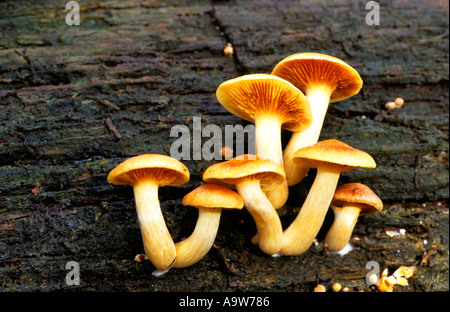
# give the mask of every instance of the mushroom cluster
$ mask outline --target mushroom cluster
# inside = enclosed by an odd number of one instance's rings
[[[285,180],[278,185],[270,189],[261,188],[268,200],[263,200],[259,194],[260,209],[264,208],[266,219],[262,221],[260,215],[255,214],[256,209],[252,203],[245,199],[250,191],[241,188],[237,190],[244,199],[244,205],[254,218],[258,232],[252,241],[259,244],[262,251],[273,256],[302,254],[311,246],[321,227],[333,199],[341,172],[345,172],[357,168],[376,168],[376,163],[370,155],[338,140],[332,139],[318,142],[329,104],[346,99],[359,93],[363,82],[357,71],[340,59],[320,53],[298,53],[282,59],[274,68],[270,74],[249,74],[226,81],[219,86],[216,92],[217,98],[224,108],[234,115],[254,123],[255,127],[256,158],[272,161],[284,169]],[[325,243],[331,251],[342,250],[349,241],[357,216],[376,212],[382,209],[381,200],[372,192],[375,207],[369,209],[367,202],[349,204],[340,210],[337,205],[332,206],[336,219],[327,236]],[[279,222],[273,220],[277,210],[285,204],[289,195],[289,187],[300,183],[311,167],[317,169],[315,180],[296,218],[282,233],[280,250],[274,252],[276,244],[280,241]],[[289,141],[283,151],[281,139],[281,128],[293,132]],[[208,168],[203,176],[204,181],[211,181],[212,175]],[[266,240],[274,244],[271,249],[264,248]],[[260,223],[272,224],[270,228],[261,228]],[[362,209],[352,209],[347,206],[355,206]],[[344,224],[352,218],[353,224]],[[224,182],[216,179],[216,183]],[[267,236],[270,230],[270,240]],[[361,188],[366,186],[358,184]]]
[[[240,195],[226,187],[214,184],[203,184],[184,196],[182,200],[183,205],[196,207],[199,211],[197,222],[195,228],[189,237],[177,243],[174,242],[163,217],[158,197],[158,188],[167,185],[183,185],[190,179],[189,169],[179,161],[169,156],[157,154],[143,154],[126,160],[109,173],[107,179],[109,183],[120,185],[129,185],[133,186],[137,214],[146,256],[156,268],[154,275],[159,276],[166,273],[171,267],[180,268],[190,266],[203,258],[212,246],[217,234],[222,209],[243,209],[244,203]]]
[[[327,55],[316,53],[299,53],[287,57],[276,65],[271,74],[249,74],[223,82],[217,89],[216,96],[221,105],[231,113],[254,124],[256,155],[244,154],[212,165],[205,170],[202,178],[204,183],[183,197],[181,204],[198,208],[199,213],[195,228],[189,237],[177,243],[173,241],[161,212],[158,196],[158,188],[167,185],[182,185],[190,179],[189,169],[179,161],[166,155],[146,154],[133,157],[123,162],[109,173],[108,182],[115,184],[125,184],[133,186],[136,208],[146,257],[150,260],[159,272],[166,272],[171,268],[181,268],[193,265],[204,257],[212,247],[218,231],[222,209],[246,209],[254,220],[257,233],[251,242],[257,243],[261,251],[272,256],[297,256],[308,250],[321,228],[329,208],[333,209],[335,219],[325,238],[325,243],[331,251],[339,251],[348,243],[358,216],[378,212],[383,208],[383,202],[366,186],[357,182],[338,186],[341,173],[357,168],[375,168],[376,164],[373,158],[367,153],[335,139],[319,141],[321,131],[329,103],[346,99],[358,93],[362,86],[362,80],[356,70],[343,61]],[[311,167],[317,169],[315,179],[294,221],[284,230],[277,210],[285,205],[289,195],[289,187],[302,181]],[[281,136],[282,128],[292,132],[291,140],[283,150]]]

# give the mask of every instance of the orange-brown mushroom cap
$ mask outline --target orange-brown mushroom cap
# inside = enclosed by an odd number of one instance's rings
[[[352,147],[347,144],[335,139],[321,141],[313,145],[302,148],[296,151],[293,156],[294,161],[298,163],[301,162],[306,162],[310,167],[315,168],[322,166],[334,167],[342,172],[351,170],[357,168],[375,168],[376,164],[373,158],[367,153]]]
[[[203,175],[203,179],[205,182],[226,185],[227,187],[234,188],[234,185],[241,180],[250,179],[256,179],[260,180],[261,189],[265,191],[273,189],[284,181],[285,175],[283,168],[279,165],[269,160],[259,158],[253,155],[241,155],[227,161],[215,164],[206,169]]]
[[[254,122],[258,115],[271,115],[278,116],[282,124],[282,128],[292,131],[301,131],[306,129],[311,125],[312,117],[310,106],[308,101],[302,92],[295,87],[289,82],[276,76],[265,74],[250,74],[226,81],[219,86],[216,92],[217,99],[231,113],[250,122]]]
[[[350,97],[358,93],[362,87],[363,82],[358,72],[345,62],[335,57],[318,53],[300,53],[289,56],[285,58],[276,65],[271,74],[282,78],[290,82],[304,93],[310,88],[315,85],[326,85],[332,92],[330,98],[330,102],[336,102]]]
[[[224,186],[216,184],[203,184],[198,187],[184,196],[182,200],[182,204],[186,206],[227,209],[241,209],[244,207],[244,203],[242,197],[237,193]]]
[[[110,172],[107,178],[108,182],[117,185],[133,185],[141,180],[152,179],[160,186],[169,185],[181,185],[187,182],[190,178],[190,174],[188,168],[179,161],[169,156],[157,154],[145,154],[133,157],[123,162]]]
[[[359,183],[347,183],[337,188],[333,197],[331,205],[338,209],[342,207],[347,203],[349,203],[361,209],[359,216],[360,215],[367,215],[377,213],[383,209],[383,202],[370,188],[363,184]]]

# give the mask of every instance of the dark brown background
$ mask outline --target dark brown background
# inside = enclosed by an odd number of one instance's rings
[[[400,266],[417,266],[418,270],[406,287],[396,286],[395,291],[420,292],[448,290],[448,198],[449,194],[448,127],[448,51],[448,1],[428,0],[380,1],[380,25],[366,25],[365,1],[338,0],[328,1],[189,1],[80,1],[81,26],[66,26],[64,1],[8,1],[0,3],[0,286],[4,291],[309,291],[320,282],[329,288],[333,282],[339,282],[353,291],[375,291],[365,283],[367,261],[376,261],[391,274]],[[361,182],[371,187],[384,201],[385,207],[381,214],[359,218],[352,241],[356,249],[344,256],[326,253],[321,242],[333,218],[329,215],[318,238],[319,244],[301,256],[270,258],[249,242],[255,231],[253,220],[245,211],[223,213],[215,245],[203,260],[186,269],[174,269],[159,280],[150,274],[154,269],[150,262],[136,263],[133,256],[143,251],[131,187],[109,185],[106,180],[107,173],[127,157],[149,152],[168,154],[173,140],[169,135],[172,125],[183,124],[192,129],[192,117],[201,115],[202,125],[247,124],[223,109],[215,97],[215,90],[222,81],[249,73],[269,72],[284,56],[305,51],[326,53],[342,59],[357,69],[364,81],[363,90],[356,96],[330,106],[320,139],[336,138],[371,154],[379,166],[373,170],[355,170],[342,175],[340,183]],[[215,161],[185,161],[192,178],[185,186],[161,188],[160,199],[166,221],[175,241],[189,236],[198,215],[194,208],[181,206],[181,197],[200,184],[203,171]],[[297,213],[313,179],[314,172],[300,184],[292,187],[288,203],[279,212],[286,227]],[[67,286],[65,281],[67,261],[78,261],[81,272],[80,286]],[[405,106],[388,112],[383,105],[397,97],[405,98]],[[236,52],[231,58],[223,55],[223,47],[230,42]],[[385,230],[405,229],[405,235],[388,236]],[[289,132],[283,132],[284,145],[289,138]]]

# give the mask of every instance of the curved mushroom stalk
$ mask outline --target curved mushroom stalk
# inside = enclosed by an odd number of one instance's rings
[[[332,206],[334,213],[335,218],[333,223],[328,232],[325,238],[325,243],[327,247],[330,251],[339,251],[343,249],[349,241],[361,210],[359,207],[352,207],[348,206],[343,209],[338,209]]]
[[[283,152],[283,159],[287,183],[290,186],[298,184],[307,174],[310,168],[304,163],[296,163],[293,158],[293,154],[299,149],[317,143],[319,139],[321,131],[327,111],[332,90],[325,87],[318,87],[314,88],[311,88],[306,91],[305,95],[310,104],[313,117],[312,125],[307,129],[301,132],[293,132],[291,137]]]
[[[275,209],[270,202],[267,197],[261,189],[259,180],[254,179],[251,179],[236,183],[236,189],[241,196],[244,202],[244,205],[254,219],[257,228],[258,238],[258,243],[261,250],[267,254],[271,255],[276,253],[280,250],[282,242],[283,232],[281,222]]]
[[[266,191],[273,189],[285,180],[285,174],[283,168],[279,165],[272,161],[267,159],[261,159],[257,156],[253,155],[242,155],[224,162],[215,164],[206,169],[203,175],[203,181],[211,183],[222,183],[231,187],[235,187],[243,201],[243,204],[254,219],[257,228],[259,240],[259,246],[262,251],[271,255],[277,252],[281,246],[282,240],[282,228],[280,219],[275,209],[264,193]]]
[[[283,245],[279,252],[280,255],[300,255],[309,249],[318,233],[322,225],[334,194],[340,175],[340,171],[335,170],[325,167],[317,168],[317,174],[314,182],[302,207],[298,215],[288,228],[283,232]]]
[[[137,214],[142,236],[145,253],[148,258],[158,270],[166,270],[173,266],[176,259],[176,252],[175,245],[169,232],[160,208],[158,196],[158,185],[152,181],[142,181],[133,186]]]
[[[182,201],[183,205],[187,205],[195,207],[199,210],[199,214],[195,228],[191,235],[184,240],[175,244],[177,256],[177,260],[173,266],[177,268],[182,268],[192,265],[202,259],[212,247],[218,231],[222,209],[243,209],[244,203],[240,195],[224,186],[213,184],[203,184],[184,196]]]
[[[221,209],[213,208],[199,208],[199,216],[194,230],[190,236],[184,240],[175,244],[177,256],[177,259],[173,266],[175,268],[181,268],[191,266],[203,258],[210,250],[213,244],[217,234],[219,226],[221,214]]]
[[[135,201],[145,252],[148,258],[160,272],[167,270],[172,266],[176,259],[176,252],[175,245],[168,230],[160,208],[158,193],[158,188],[167,185],[180,185],[185,183],[190,179],[189,169],[176,159],[165,155],[155,154],[143,154],[126,160],[120,164],[109,173],[107,179],[109,183],[120,185],[129,185],[133,186]]]

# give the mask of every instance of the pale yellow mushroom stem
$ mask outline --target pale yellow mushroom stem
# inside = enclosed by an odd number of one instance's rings
[[[282,242],[283,232],[280,219],[276,211],[264,193],[261,189],[260,182],[258,179],[245,179],[235,184],[237,190],[244,202],[246,208],[254,219],[257,229],[259,245],[260,249],[267,254],[271,255],[276,253],[280,250]]]
[[[327,86],[319,85],[315,85],[306,91],[305,95],[309,101],[313,118],[311,126],[307,129],[301,132],[294,132],[284,150],[283,155],[287,184],[291,186],[299,183],[307,174],[310,168],[305,164],[295,163],[292,156],[299,149],[314,144],[318,142],[323,124],[329,104],[331,94],[333,90]]]
[[[281,123],[279,119],[275,116],[261,116],[255,119],[255,139],[256,155],[262,159],[268,159],[282,166],[283,162],[282,152],[281,137]]]
[[[140,181],[133,186],[136,209],[141,231],[145,253],[148,258],[158,270],[166,270],[173,266],[176,259],[176,252],[175,245],[170,234],[161,211],[158,195],[158,184],[149,179]]]
[[[189,237],[175,244],[177,255],[177,259],[173,267],[180,268],[191,266],[203,258],[212,247],[218,231],[222,209],[218,208],[213,208],[197,207],[199,211],[198,219],[194,230]]]
[[[338,251],[344,248],[349,241],[361,210],[361,208],[355,205],[347,204],[342,207],[335,207],[331,206],[334,212],[334,219],[333,223],[328,232],[325,238],[325,243],[327,247],[330,251]]]
[[[255,136],[256,155],[262,159],[268,159],[283,167],[283,154],[281,140],[281,122],[277,116],[261,116],[255,119]],[[285,181],[274,189],[266,192],[267,197],[275,209],[281,208],[287,200],[289,193],[288,185],[285,179]]]
[[[308,250],[316,237],[322,225],[334,194],[340,175],[341,171],[336,169],[325,167],[319,167],[313,184],[298,215],[288,228],[283,232],[283,244],[279,254],[282,255],[299,255]]]

